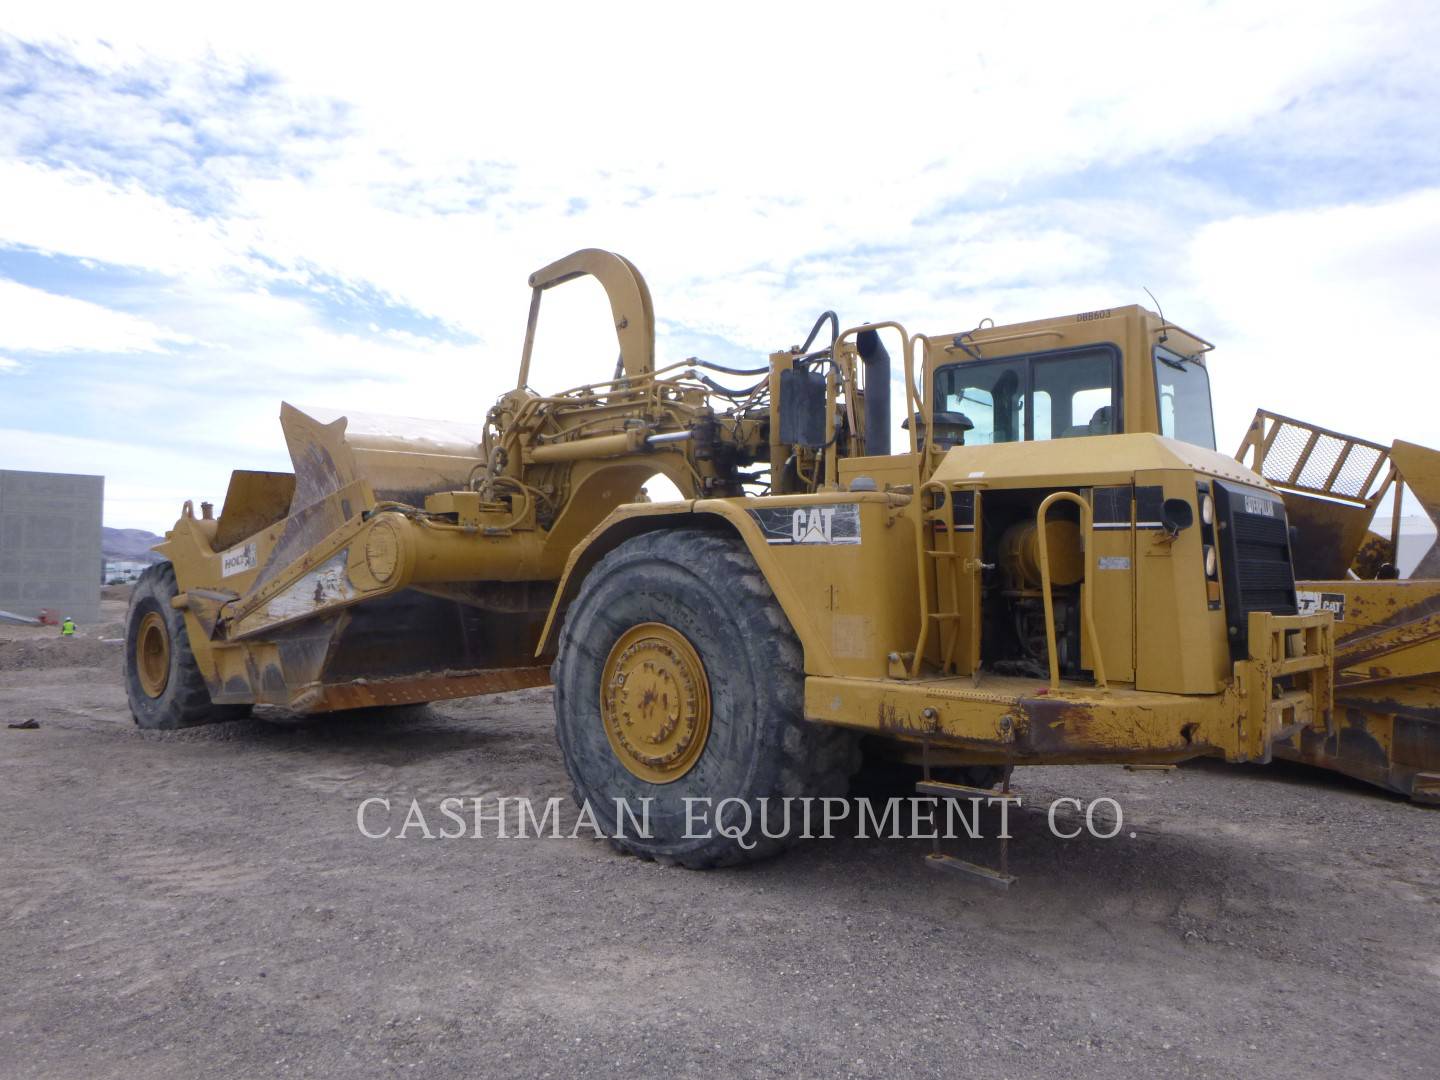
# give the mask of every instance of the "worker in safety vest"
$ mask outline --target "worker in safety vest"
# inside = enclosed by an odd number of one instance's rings
[[[76,625],[71,617],[67,616],[63,621],[61,625],[60,632],[62,636],[73,636],[76,631]]]

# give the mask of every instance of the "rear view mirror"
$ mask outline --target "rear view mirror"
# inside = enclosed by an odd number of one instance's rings
[[[1187,501],[1180,498],[1169,498],[1164,501],[1162,511],[1162,524],[1166,532],[1173,537],[1193,525],[1194,519],[1192,505]]]
[[[823,374],[802,369],[783,370],[780,375],[780,442],[787,445],[796,445],[812,448],[822,448],[828,441],[825,429],[826,381]]]

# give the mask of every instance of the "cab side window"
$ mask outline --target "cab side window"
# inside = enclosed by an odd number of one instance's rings
[[[1023,416],[1024,394],[1024,367],[1012,361],[956,364],[937,371],[937,409],[964,414],[974,426],[965,436],[965,444],[974,445],[1019,441],[1025,438]]]
[[[942,366],[935,373],[935,410],[964,414],[974,426],[964,436],[967,445],[1113,434],[1121,430],[1117,381],[1118,351],[1114,346],[1102,345],[992,360],[966,361]]]
[[[1106,349],[1033,360],[1034,391],[1037,401],[1041,394],[1048,394],[1053,402],[1049,435],[1042,436],[1037,428],[1035,437],[1068,438],[1114,433],[1114,364],[1112,354]]]

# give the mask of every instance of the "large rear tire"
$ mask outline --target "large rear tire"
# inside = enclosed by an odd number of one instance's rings
[[[803,653],[794,632],[758,568],[739,539],[707,530],[689,529],[648,533],[620,544],[590,571],[566,616],[552,673],[558,739],[579,803],[588,804],[601,831],[621,850],[696,869],[754,861],[776,854],[796,839],[803,819],[797,805],[786,830],[784,798],[843,796],[860,756],[855,736],[842,730],[803,719]],[[629,817],[622,836],[616,799],[625,799],[639,819],[644,799],[650,799],[649,835],[637,835]],[[686,798],[699,800],[693,820],[687,815]]]
[[[133,718],[140,728],[166,730],[239,719],[249,715],[252,705],[214,705],[191,648],[183,613],[170,605],[178,590],[173,568],[167,561],[147,567],[133,588],[128,614],[125,643],[127,693]]]

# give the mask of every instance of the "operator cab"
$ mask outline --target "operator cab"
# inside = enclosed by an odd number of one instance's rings
[[[961,414],[969,424],[960,441],[969,446],[1143,432],[1151,432],[1213,450],[1216,445],[1205,355],[1212,345],[1170,324],[1140,306],[1133,306],[999,327],[989,326],[962,334],[927,340],[938,444],[942,414]]]

